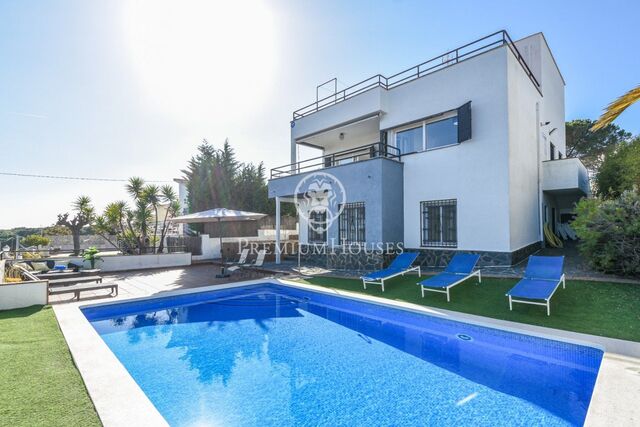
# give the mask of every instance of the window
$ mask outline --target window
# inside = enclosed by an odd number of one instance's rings
[[[423,150],[423,125],[402,131],[396,133],[396,146],[400,151],[401,154],[411,153]]]
[[[426,201],[421,202],[421,246],[448,247],[457,247],[457,200],[453,199],[448,200]]]
[[[556,152],[555,145],[552,143],[550,143],[550,160],[555,160],[556,156]]]
[[[406,154],[448,146],[457,144],[467,139],[470,139],[470,130],[466,131],[468,135],[461,138],[459,126],[459,116],[454,112],[449,112],[448,114],[440,115],[437,120],[426,121],[407,129],[403,129],[395,131],[395,143],[401,154]],[[442,116],[447,117],[442,120]]]
[[[309,212],[308,237],[308,243],[322,243],[322,244],[326,243],[327,237],[326,214],[326,210],[314,210]]]
[[[449,145],[458,144],[458,120],[457,115],[446,119],[426,124],[426,145],[427,149],[431,149]]]
[[[359,243],[365,243],[365,206],[363,202],[343,204],[344,208],[339,217],[339,241],[344,244]]]
[[[562,153],[558,151],[558,159],[563,159],[563,155]]]

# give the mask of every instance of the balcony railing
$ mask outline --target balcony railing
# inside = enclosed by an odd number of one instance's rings
[[[401,156],[400,150],[396,147],[379,142],[370,144],[334,153],[313,158],[274,168],[271,171],[271,179],[310,171],[335,166],[376,158],[386,158],[400,160]]]
[[[540,93],[540,85],[512,40],[505,30],[501,30],[450,51],[388,77],[378,74],[346,88],[322,99],[318,99],[314,102],[293,112],[293,121],[348,99],[373,88],[380,87],[387,90],[404,83],[411,81],[478,55],[494,48],[506,45],[514,55],[535,87]]]

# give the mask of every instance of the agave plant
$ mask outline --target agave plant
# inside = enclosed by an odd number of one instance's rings
[[[640,85],[632,89],[611,103],[609,105],[594,125],[592,126],[591,131],[595,131],[603,128],[610,124],[623,112],[631,105],[640,100]]]

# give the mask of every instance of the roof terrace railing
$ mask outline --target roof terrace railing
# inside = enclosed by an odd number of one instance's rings
[[[293,120],[301,118],[348,99],[373,88],[380,87],[387,90],[402,84],[455,64],[495,48],[506,45],[516,58],[529,78],[540,93],[540,85],[505,29],[481,38],[388,77],[378,74],[346,88],[322,99],[318,99],[314,102],[293,112]]]
[[[376,158],[387,158],[396,160],[400,160],[401,156],[400,150],[396,147],[379,142],[375,143],[361,146],[338,152],[296,162],[292,164],[282,166],[271,169],[271,179],[288,176],[334,166],[338,166],[350,163]]]

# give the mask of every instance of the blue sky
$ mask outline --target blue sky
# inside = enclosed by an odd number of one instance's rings
[[[336,76],[342,85],[349,85],[377,73],[391,74],[504,27],[515,40],[538,31],[544,32],[566,81],[566,118],[596,118],[607,103],[640,82],[639,27],[640,3],[636,1],[441,2],[427,1],[272,1],[246,0],[242,2],[145,0],[141,1],[44,1],[2,0],[0,8],[0,171],[7,172],[123,179],[136,175],[152,180],[170,181],[178,175],[203,138],[220,145],[228,136],[241,161],[264,162],[268,168],[288,163],[290,112],[315,100],[315,85]],[[80,194],[90,195],[99,209],[110,201],[126,198],[122,183],[48,180],[2,176],[0,228],[48,225]],[[616,122],[634,134],[640,134],[640,105],[634,106]]]

